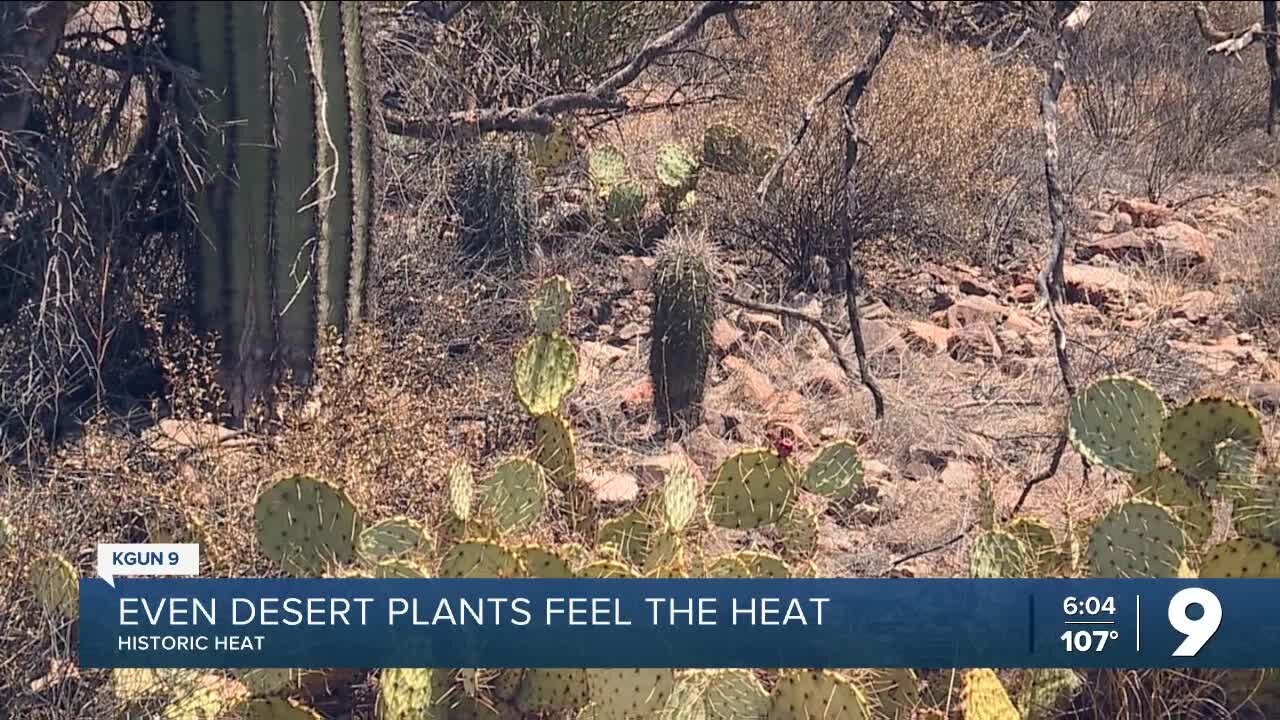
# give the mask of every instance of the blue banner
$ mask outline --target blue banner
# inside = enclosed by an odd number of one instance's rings
[[[83,668],[427,667],[616,667],[922,668],[1015,667],[1131,668],[1192,667],[1241,668],[1280,666],[1280,580],[673,579],[534,580],[208,579],[119,579],[114,589],[103,580],[81,580],[79,648]]]

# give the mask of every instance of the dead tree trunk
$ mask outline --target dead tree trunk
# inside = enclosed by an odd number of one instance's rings
[[[1280,107],[1280,58],[1277,51],[1277,5],[1276,0],[1262,0],[1263,10],[1264,53],[1269,75],[1269,99],[1266,120],[1266,130],[1269,136],[1274,134],[1275,122],[1277,111]]]

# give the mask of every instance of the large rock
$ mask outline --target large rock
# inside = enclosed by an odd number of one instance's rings
[[[884,353],[895,353],[901,355],[905,353],[907,347],[900,330],[888,321],[879,319],[867,319],[860,322],[862,333],[868,356],[872,356]]]
[[[598,383],[610,366],[627,355],[627,351],[621,348],[604,343],[592,341],[586,341],[578,344],[579,370],[580,385],[589,386]]]
[[[639,484],[636,476],[630,473],[614,471],[606,471],[588,477],[587,483],[597,500],[603,503],[627,503],[635,500],[639,493]]]
[[[1130,293],[1137,289],[1137,284],[1131,277],[1116,269],[1077,264],[1064,267],[1064,278],[1068,300],[1072,302],[1081,302],[1097,306],[1123,304]]]
[[[824,358],[813,358],[807,362],[801,371],[802,386],[805,390],[821,397],[832,398],[845,394],[848,380],[840,366],[831,360]]]
[[[1213,242],[1207,235],[1185,223],[1174,221],[1161,226],[1153,231],[1160,251],[1160,258],[1178,267],[1186,268],[1197,267],[1208,262],[1213,257]]]
[[[768,376],[755,368],[746,360],[737,356],[727,356],[722,362],[725,367],[739,383],[744,393],[759,405],[764,406],[777,392],[776,388]]]
[[[957,330],[969,324],[986,324],[994,327],[1003,322],[1009,313],[1008,308],[990,297],[970,296],[964,296],[943,313],[948,329]]]
[[[1183,295],[1173,312],[1174,318],[1184,318],[1194,323],[1200,323],[1206,321],[1215,314],[1220,300],[1214,292],[1207,290],[1194,290]]]
[[[1179,268],[1192,268],[1202,265],[1213,257],[1213,244],[1210,238],[1202,232],[1183,222],[1171,221],[1153,229],[1136,229],[1113,235],[1096,235],[1076,245],[1075,252],[1077,260],[1086,260],[1099,255],[1119,261],[1134,262],[1161,261]]]
[[[1119,212],[1127,214],[1135,227],[1145,227],[1152,228],[1159,227],[1173,219],[1174,209],[1166,206],[1140,200],[1121,199],[1117,202],[1114,209]]]
[[[751,334],[766,333],[778,339],[784,336],[784,327],[782,322],[776,315],[768,313],[742,312],[738,319],[739,325]]]
[[[947,352],[955,331],[942,327],[930,322],[913,320],[907,322],[904,336],[909,346],[921,351],[933,354]]]
[[[952,357],[959,361],[963,362],[975,359],[998,360],[1002,357],[1001,347],[992,326],[985,323],[973,323],[963,327],[952,336],[952,340],[948,349]]]

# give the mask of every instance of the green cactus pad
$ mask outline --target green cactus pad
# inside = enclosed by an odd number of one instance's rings
[[[589,703],[590,695],[586,669],[539,669],[535,668],[526,671],[516,696],[516,706],[525,713],[546,713],[577,709]]]
[[[1033,565],[1027,549],[1020,539],[1007,532],[999,530],[991,530],[979,534],[970,548],[970,576],[979,579],[1004,578],[1023,578],[1028,576]]]
[[[491,682],[491,688],[493,695],[504,700],[511,701],[515,699],[524,676],[525,670],[521,668],[507,668],[498,672]]]
[[[920,694],[919,679],[911,669],[900,668],[874,670],[863,684],[877,710],[876,717],[888,720],[911,720],[920,703]]]
[[[1201,578],[1280,578],[1280,547],[1271,542],[1246,538],[1239,538],[1214,545],[1206,551],[1198,573]]]
[[[1023,516],[1013,519],[1004,530],[1019,539],[1026,549],[1038,576],[1052,576],[1061,570],[1070,566],[1069,559],[1059,547],[1051,529],[1042,521],[1036,518]]]
[[[704,133],[702,163],[707,167],[715,170],[732,174],[741,174],[749,171],[751,159],[749,143],[740,130],[730,125],[721,123],[707,127]]]
[[[528,153],[529,160],[536,167],[546,170],[553,170],[563,166],[573,158],[576,149],[569,135],[563,127],[556,127],[549,133],[545,135],[535,135],[531,138]]]
[[[1037,668],[1026,673],[1024,682],[1020,687],[1017,704],[1021,713],[1021,720],[1053,720],[1060,717],[1063,710],[1083,686],[1083,682],[1075,670],[1066,668]]]
[[[568,491],[577,480],[576,454],[576,442],[572,431],[566,419],[558,413],[547,413],[537,417],[534,430],[534,447],[533,458],[546,472],[548,479],[562,491]]]
[[[260,495],[255,505],[257,539],[264,553],[292,575],[299,577],[320,577],[331,565],[349,563],[356,557],[356,540],[363,531],[363,523],[354,505],[341,490],[319,479],[301,474],[281,478]]]
[[[768,450],[753,450],[738,453],[728,459],[717,469],[709,493],[711,521],[724,528],[750,529],[774,523],[788,512],[796,490],[798,475],[794,466],[787,460]]]
[[[820,531],[818,517],[814,510],[794,505],[791,511],[777,524],[781,537],[783,555],[793,559],[806,560],[815,556],[818,549]]]
[[[1154,389],[1146,383],[1129,377],[1114,376],[1097,380],[1075,396],[1071,404],[1068,431],[1070,442],[1084,458],[1093,464],[1131,473],[1148,473],[1155,470],[1159,459],[1161,427],[1165,410],[1164,403]]]
[[[1273,469],[1268,469],[1249,481],[1238,485],[1225,486],[1226,494],[1232,499],[1232,525],[1243,537],[1265,540],[1273,542],[1280,542],[1280,474]]]
[[[624,720],[653,717],[664,706],[668,697],[674,691],[675,681],[673,671],[669,669],[636,669],[587,669],[586,674],[596,720]]]
[[[606,217],[615,223],[628,224],[634,223],[640,219],[648,202],[648,195],[643,186],[636,182],[627,180],[613,187],[607,197],[605,211]]]
[[[238,672],[238,677],[249,691],[251,695],[256,697],[281,694],[287,694],[297,683],[302,672],[292,668],[256,668]]]
[[[534,416],[556,412],[565,398],[574,388],[577,382],[578,364],[576,351],[571,343],[560,334],[547,334],[532,337],[517,355],[514,367],[514,385],[518,399],[527,411]]]
[[[516,549],[516,554],[521,559],[529,577],[534,578],[557,579],[567,579],[575,577],[570,561],[555,551],[539,545],[529,544]]]
[[[746,568],[748,573],[747,577],[754,578],[768,578],[779,579],[791,577],[790,571],[781,558],[767,553],[752,551],[740,551],[733,554],[742,564]]]
[[[1098,520],[1092,531],[1086,553],[1085,564],[1092,576],[1108,578],[1176,578],[1183,560],[1185,537],[1178,520],[1169,509],[1152,502],[1141,500],[1132,500],[1114,508]]]
[[[788,671],[778,679],[771,696],[772,701],[767,720],[870,720],[873,716],[867,699],[850,678],[831,671]]]
[[[742,669],[725,669],[706,672],[702,692],[708,720],[763,720],[768,717],[771,701],[769,694],[750,670]]]
[[[1163,450],[1177,469],[1190,478],[1203,483],[1210,483],[1216,480],[1220,471],[1217,453],[1218,444],[1231,440],[1245,450],[1252,451],[1257,448],[1263,437],[1260,418],[1254,410],[1243,403],[1221,398],[1201,398],[1188,403],[1170,413],[1164,424],[1162,439]],[[1206,486],[1206,492],[1215,492],[1214,488]]]
[[[520,577],[525,574],[519,558],[507,548],[499,544],[486,541],[471,541],[457,544],[447,551],[441,560],[440,573],[441,578],[511,578]]]
[[[201,677],[198,671],[190,669],[116,668],[111,671],[112,694],[118,703],[127,705],[151,698],[173,698],[189,690],[199,682]]]
[[[804,489],[817,494],[833,498],[848,498],[863,487],[864,470],[855,445],[851,441],[841,440],[830,444],[821,449],[817,455],[806,467],[803,482]]]
[[[1178,472],[1170,468],[1161,468],[1150,474],[1133,478],[1131,482],[1135,498],[1152,501],[1171,510],[1180,521],[1189,548],[1199,548],[1208,540],[1213,528],[1213,512],[1208,500]]]
[[[643,566],[650,538],[654,531],[646,516],[641,509],[634,509],[616,518],[601,523],[598,536],[598,545],[613,544],[618,548],[623,559],[637,566]]]
[[[500,532],[520,532],[533,526],[542,516],[546,503],[546,479],[541,467],[531,460],[517,458],[505,461],[496,468],[493,475],[481,488],[481,499],[484,515],[492,520]]]
[[[358,550],[364,560],[371,562],[429,555],[431,551],[431,543],[421,525],[414,520],[404,517],[395,517],[367,527],[360,535],[358,541]]]
[[[697,159],[680,145],[670,143],[660,146],[656,161],[656,172],[659,182],[663,187],[682,190],[692,189],[696,183],[698,164]]]
[[[965,720],[1022,720],[1021,716],[1011,700],[1003,684],[992,669],[975,669],[965,672],[963,679],[962,696],[963,716]]]
[[[450,468],[447,479],[447,500],[449,510],[453,517],[463,522],[470,520],[474,493],[474,486],[473,473],[469,464],[464,460],[457,460]]]
[[[197,679],[166,706],[162,714],[163,720],[220,720],[248,699],[248,690],[237,681],[214,675],[205,675]]]
[[[311,709],[294,700],[280,697],[255,699],[242,705],[244,720],[322,720],[322,716]]]
[[[746,578],[751,577],[751,570],[737,553],[731,553],[695,563],[694,570],[696,576],[715,578]]]
[[[421,564],[411,560],[403,559],[393,559],[380,562],[372,566],[369,570],[370,577],[381,579],[420,579],[430,577],[428,570]]]
[[[566,278],[557,275],[545,282],[533,295],[529,303],[531,318],[538,333],[549,334],[560,329],[570,309],[573,297],[572,286]]]
[[[381,671],[377,707],[377,716],[379,720],[420,720],[430,714],[432,709],[432,670],[423,668],[388,668]]]
[[[684,555],[683,544],[679,535],[668,531],[651,533],[642,568],[644,575],[649,577],[664,578],[679,577],[684,570]]]
[[[698,492],[697,481],[690,469],[681,462],[671,469],[667,476],[662,492],[662,510],[667,529],[677,533],[683,532],[696,516],[698,505]]]
[[[1222,494],[1229,496],[1234,488],[1251,484],[1259,475],[1257,467],[1260,454],[1257,446],[1248,446],[1231,438],[1218,443],[1215,448],[1215,461],[1219,471],[1216,477],[1200,482],[1204,494],[1210,497],[1216,497]]]
[[[578,571],[578,577],[596,579],[635,578],[639,576],[635,569],[623,561],[611,559],[601,559],[587,564]]]
[[[588,172],[601,197],[606,197],[611,189],[623,181],[626,175],[626,159],[622,152],[613,145],[603,145],[590,151],[588,159]]]
[[[46,555],[34,561],[30,568],[30,578],[35,598],[46,612],[68,619],[78,618],[79,602],[79,575],[75,568],[65,559],[56,555]]]

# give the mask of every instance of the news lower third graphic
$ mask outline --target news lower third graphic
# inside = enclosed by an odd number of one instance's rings
[[[1244,668],[1280,666],[1280,615],[1274,611],[1280,580],[828,579],[217,579],[182,577],[198,574],[198,548],[190,545],[100,546],[98,578],[80,580],[80,662],[89,668],[452,667],[616,668],[749,667],[816,668],[858,667],[1003,668]]]

